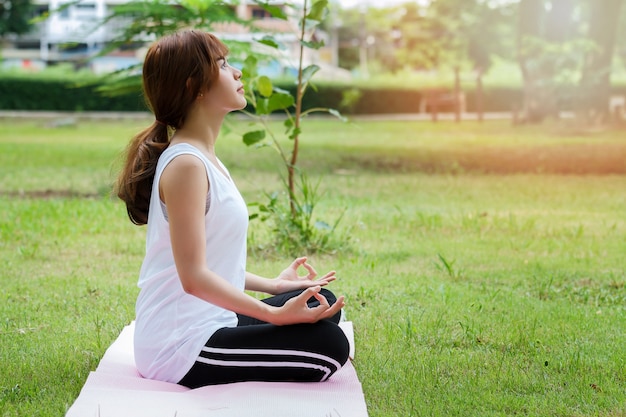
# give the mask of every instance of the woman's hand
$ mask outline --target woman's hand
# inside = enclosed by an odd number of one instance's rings
[[[331,271],[318,279],[314,279],[317,277],[317,273],[313,267],[307,263],[307,257],[302,257],[295,259],[293,263],[279,274],[277,278],[274,279],[275,290],[275,294],[285,293],[286,292],[318,286],[325,286],[336,279],[335,271]],[[305,275],[298,275],[298,270],[302,266],[309,272]]]
[[[338,313],[345,305],[345,300],[343,296],[338,297],[336,302],[331,306],[328,301],[320,292],[321,286],[314,286],[306,289],[299,295],[288,300],[282,307],[278,307],[274,310],[273,316],[268,322],[278,325],[285,325],[303,323],[314,323],[320,320],[326,319],[331,317]],[[309,307],[307,302],[312,296],[319,301],[319,305],[314,307]]]

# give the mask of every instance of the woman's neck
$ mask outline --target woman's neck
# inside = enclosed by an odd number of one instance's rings
[[[215,155],[215,145],[220,129],[221,124],[193,123],[193,120],[186,122],[183,127],[175,132],[170,141],[171,144],[182,143],[188,143],[196,147],[210,155]]]

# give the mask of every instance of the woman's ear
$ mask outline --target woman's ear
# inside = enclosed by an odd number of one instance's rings
[[[186,81],[186,89],[191,93],[193,90],[192,82],[193,82],[191,78],[188,78]],[[203,98],[204,94],[203,91],[199,91],[199,92],[196,97],[196,99],[199,99]]]

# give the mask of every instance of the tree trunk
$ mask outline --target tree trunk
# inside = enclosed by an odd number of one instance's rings
[[[457,123],[461,121],[461,97],[460,74],[460,67],[455,65],[454,70],[454,75],[455,79],[454,88],[454,98],[453,103],[454,101],[455,120]]]
[[[588,37],[597,47],[588,54],[583,71],[583,75],[580,83],[583,108],[587,117],[591,117],[600,122],[608,122],[609,114],[609,108],[611,67],[615,46],[615,42],[619,19],[622,0],[595,0],[592,4],[589,32]]]
[[[541,25],[545,12],[543,0],[520,0],[519,7],[519,20],[517,46],[518,52],[518,61],[523,78],[524,90],[524,94],[522,110],[524,114],[522,117],[528,122],[538,122],[544,119],[544,115],[541,106],[540,88],[537,84],[536,76],[531,69],[531,63],[533,59],[537,59],[537,57],[530,54],[524,47],[525,38],[541,38]]]
[[[477,120],[482,123],[484,116],[484,92],[482,78],[484,72],[482,68],[477,68],[476,85],[476,104]]]

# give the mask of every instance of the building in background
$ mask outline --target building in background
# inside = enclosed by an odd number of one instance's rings
[[[87,67],[97,73],[105,73],[127,68],[141,62],[145,48],[122,50],[117,50],[104,56],[95,57],[107,44],[119,37],[121,30],[129,23],[122,19],[112,20],[104,24],[101,24],[115,6],[125,3],[129,0],[84,0],[77,2],[68,2],[68,0],[34,0],[34,18],[50,14],[48,18],[36,24],[30,33],[6,39],[2,52],[3,66],[37,69],[61,63],[72,63],[76,68]],[[267,11],[250,0],[241,0],[232,6],[233,10],[240,19],[252,19],[255,30],[237,23],[221,23],[214,26],[213,31],[220,39],[252,43],[254,40],[270,34],[285,48],[276,54],[276,61],[262,68],[260,72],[270,76],[291,75],[295,72],[299,51],[298,30],[298,17],[287,20],[273,18]],[[331,65],[331,55],[327,47],[316,51],[305,49],[304,61],[306,65],[314,63],[322,67],[319,76],[335,79],[350,78],[349,72]],[[269,1],[272,5],[285,8],[285,1]],[[320,32],[315,35],[325,38],[326,34]],[[326,40],[326,45],[332,44]]]
[[[101,24],[114,6],[125,3],[127,0],[88,0],[77,2],[54,0],[47,1],[33,0],[34,18],[50,15],[47,19],[35,24],[29,33],[7,39],[2,52],[5,66],[21,66],[27,68],[42,68],[47,66],[66,62],[79,65],[97,54],[106,45],[116,37],[125,23],[119,20]],[[136,62],[136,57],[126,56],[125,60]]]

